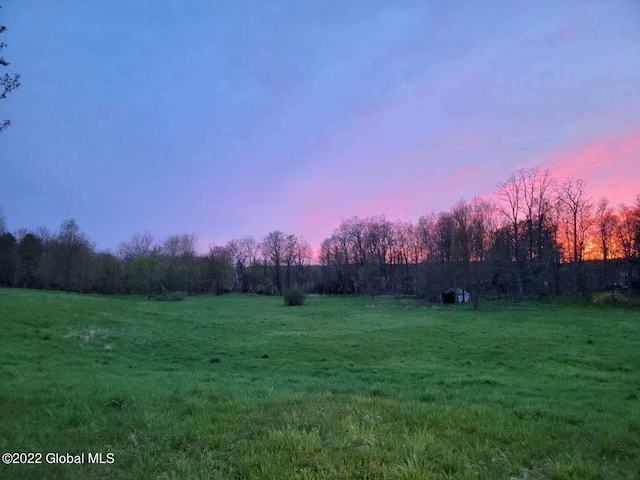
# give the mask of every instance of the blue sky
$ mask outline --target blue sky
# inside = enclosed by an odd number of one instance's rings
[[[640,130],[640,3],[635,1],[437,2],[152,1],[4,0],[0,22],[6,25],[4,57],[12,64],[6,71],[22,74],[22,86],[0,103],[0,117],[12,119],[12,126],[0,136],[0,200],[10,228],[46,226],[55,231],[64,218],[74,217],[100,248],[112,248],[138,230],[150,230],[159,240],[172,233],[199,233],[203,246],[247,235],[260,238],[275,228],[302,235],[317,246],[346,216],[384,213],[393,219],[413,220],[426,211],[448,209],[458,198],[485,195],[517,168],[541,166],[586,180],[594,196],[607,195],[615,202],[631,202],[640,188]]]

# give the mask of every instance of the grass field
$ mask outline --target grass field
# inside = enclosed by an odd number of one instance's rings
[[[140,297],[107,297],[0,289],[0,452],[42,452],[40,465],[0,465],[0,478],[143,479],[273,478],[584,479],[639,479],[640,471],[640,309],[529,303],[485,303],[479,312],[462,305],[436,309],[408,300],[325,297],[311,297],[303,307],[285,307],[280,297],[251,296],[193,297],[181,302],[148,301]],[[44,455],[48,452],[77,455],[90,452],[114,453],[113,464],[47,464]]]

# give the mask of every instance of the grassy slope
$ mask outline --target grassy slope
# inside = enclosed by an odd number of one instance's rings
[[[149,302],[139,297],[98,297],[0,289],[0,451],[69,452],[115,452],[114,465],[0,465],[1,478],[366,478],[640,478],[640,314],[639,310],[534,304],[486,305],[479,313],[462,306],[429,310],[414,302],[377,299],[372,307],[366,298],[310,298],[304,307],[283,307],[281,298],[252,296],[199,297],[182,302]]]

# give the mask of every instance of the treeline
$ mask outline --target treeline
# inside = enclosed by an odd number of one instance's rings
[[[476,301],[483,297],[573,295],[583,296],[597,289],[640,291],[640,194],[633,205],[610,206],[604,197],[595,203],[588,195],[583,181],[572,179],[557,181],[548,170],[522,169],[500,183],[491,199],[460,200],[448,211],[425,214],[414,223],[388,220],[385,216],[355,217],[344,220],[322,244],[315,258],[310,244],[300,236],[277,231],[270,232],[259,241],[252,237],[231,240],[222,246],[211,246],[206,254],[200,253],[197,234],[175,234],[158,241],[148,232],[138,232],[119,245],[116,252],[98,251],[74,219],[65,220],[55,234],[44,228],[8,232],[0,211],[0,286],[63,290],[91,293],[144,293],[149,298],[163,298],[172,292],[221,294],[230,291],[276,294],[295,285],[309,292],[419,295],[432,300],[448,288],[461,288],[471,293],[471,298]]]
[[[540,297],[551,295],[585,295],[596,289],[640,289],[640,194],[634,206],[611,207],[604,197],[595,204],[587,194],[584,181],[572,179],[557,181],[548,170],[522,169],[499,184],[491,199],[460,200],[448,211],[423,215],[416,223],[388,220],[383,216],[351,218],[343,221],[330,237],[322,242],[319,258],[325,268],[322,287],[324,291],[340,293],[371,292],[414,294],[434,299],[447,288],[461,288],[471,293],[471,298],[477,300],[485,296]]]
[[[174,291],[189,294],[212,292],[218,294],[233,291],[275,294],[293,285],[310,285],[307,276],[312,257],[312,250],[308,242],[302,238],[279,231],[270,232],[260,243],[252,237],[231,240],[225,246],[211,246],[207,254],[199,253],[198,236],[194,234],[174,234],[157,243],[150,232],[134,233],[129,240],[120,243],[115,253],[109,251],[97,252],[93,243],[74,219],[65,220],[55,234],[42,227],[34,231],[19,230],[14,234],[6,231],[4,219],[0,219],[0,286],[43,289],[54,289],[87,293],[113,294],[118,293],[144,293],[149,298],[163,298]]]

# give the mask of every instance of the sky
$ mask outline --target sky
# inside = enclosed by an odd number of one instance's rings
[[[11,65],[0,73],[20,73],[22,86],[0,101],[0,121],[9,118],[13,124],[0,135],[0,201],[9,229],[47,227],[54,232],[66,218],[74,218],[100,249],[112,249],[138,231],[150,231],[158,241],[173,233],[198,233],[202,247],[249,235],[259,239],[274,229],[300,235],[317,247],[345,217],[384,214],[391,220],[413,221],[426,212],[448,210],[458,199],[491,194],[498,183],[520,168],[548,167],[557,178],[582,178],[594,199],[607,195],[612,204],[631,203],[640,192],[640,3],[636,0],[516,1],[321,1],[109,0],[1,0],[0,24],[8,26],[0,40],[8,45],[1,53]]]

